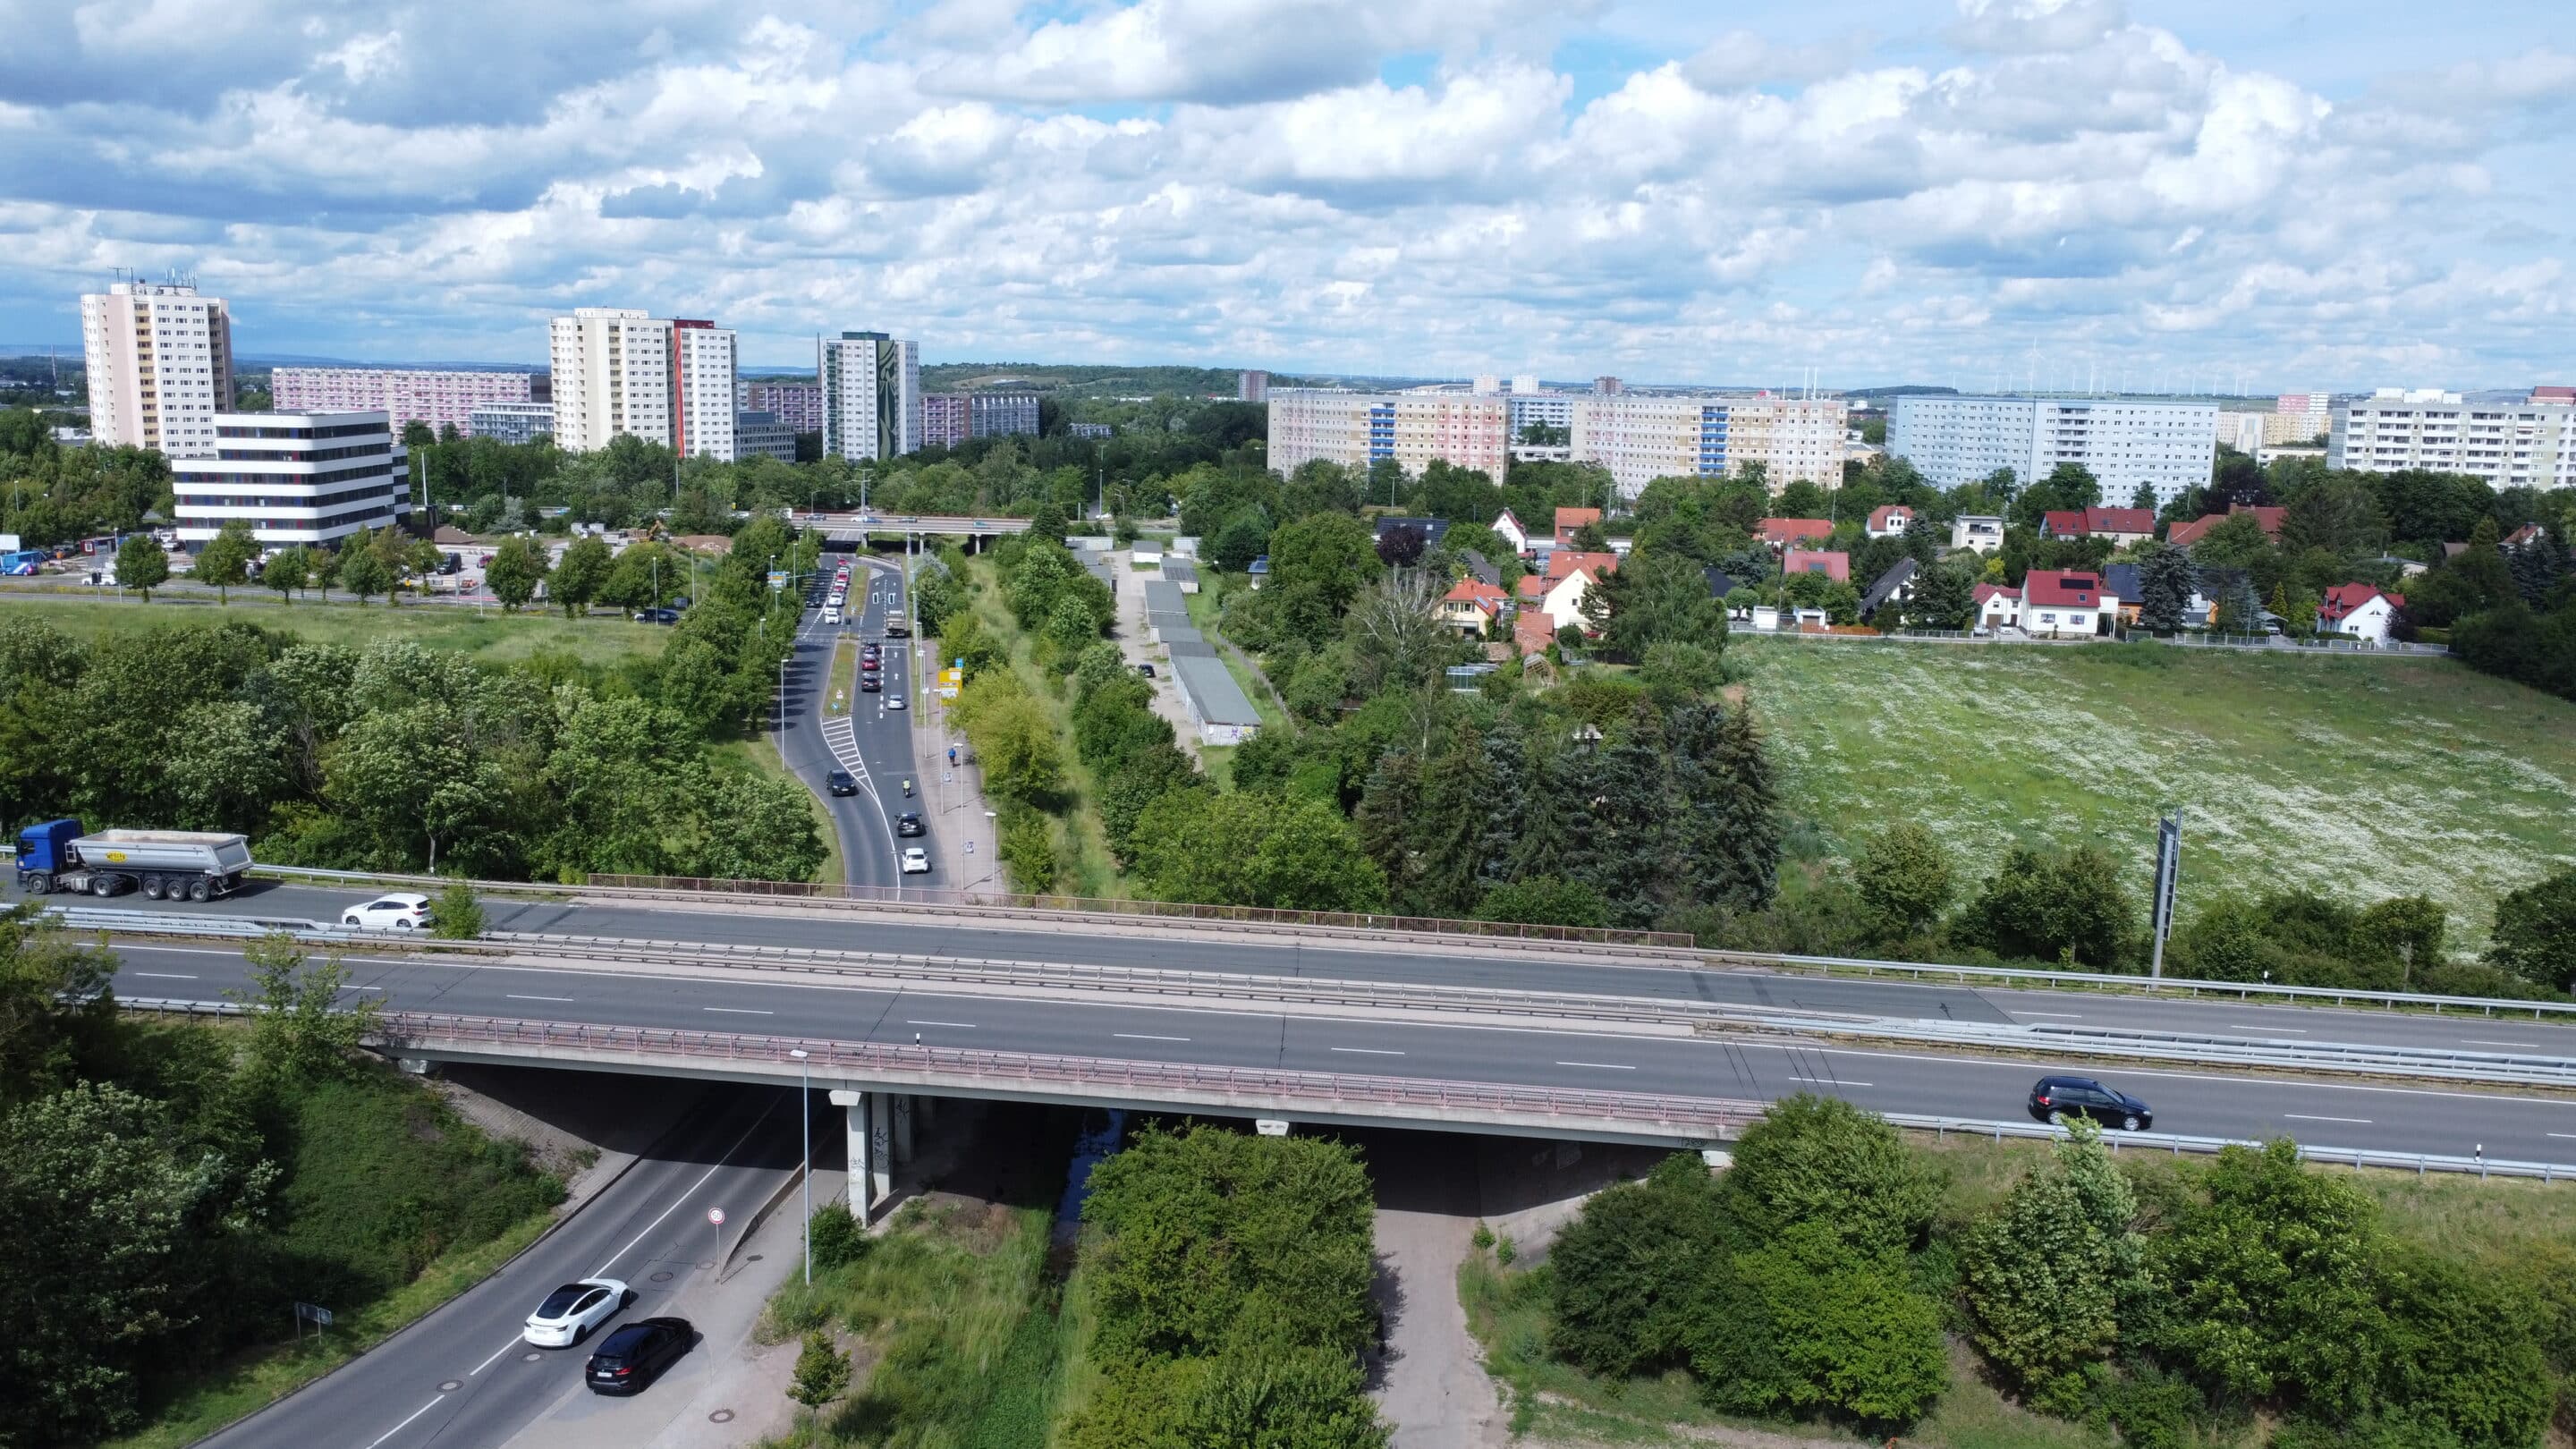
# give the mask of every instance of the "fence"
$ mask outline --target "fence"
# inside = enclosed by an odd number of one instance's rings
[[[1736,962],[1776,970],[1904,976],[1916,979],[1945,979],[1964,985],[1988,982],[2006,986],[2025,982],[2056,990],[2106,990],[2124,994],[2219,995],[2250,1001],[2257,997],[2347,1005],[2356,1002],[2440,1013],[2446,1009],[2473,1010],[2491,1018],[2500,1010],[2515,1013],[2529,1011],[2535,1021],[2555,1017],[2576,1023],[2576,1000],[2462,997],[2373,990],[2075,972],[2041,968],[1990,967],[1734,952],[1711,952],[1712,963]]]

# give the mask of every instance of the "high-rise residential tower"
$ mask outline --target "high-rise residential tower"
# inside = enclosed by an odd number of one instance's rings
[[[818,370],[824,395],[823,452],[850,460],[886,460],[918,450],[922,446],[923,424],[917,343],[872,331],[848,331],[818,340]]]
[[[658,319],[636,309],[580,308],[572,316],[552,318],[549,337],[556,443],[567,452],[597,451],[622,434],[670,446],[682,454],[734,460],[736,334],[704,320]]]
[[[1948,490],[2010,468],[2023,487],[2047,476],[2060,464],[2082,465],[2098,481],[2104,505],[2128,506],[2143,486],[2159,509],[2210,479],[2217,437],[2216,404],[2093,398],[1937,395],[1899,396],[1887,436],[1887,456],[1906,458],[1933,487]]]
[[[201,296],[192,282],[117,281],[103,294],[83,295],[81,302],[93,441],[103,446],[128,445],[157,449],[170,458],[209,457],[216,452],[215,414],[232,408],[232,351],[228,311],[223,299]]]

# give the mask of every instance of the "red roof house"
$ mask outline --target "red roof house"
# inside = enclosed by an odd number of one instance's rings
[[[1793,549],[1786,553],[1783,562],[1783,575],[1803,573],[1823,573],[1836,582],[1849,582],[1849,556],[1843,551]]]
[[[2050,511],[2043,514],[2042,535],[2049,537],[2106,537],[2118,542],[2142,541],[2153,536],[2155,524],[2153,510],[2134,508],[2114,508],[2094,506],[2079,510]]]
[[[2108,632],[2109,625],[2117,619],[2119,599],[2104,588],[2101,577],[2093,573],[2061,570],[2032,570],[2026,575],[2022,590],[2022,628],[2035,637],[2089,637]]]
[[[1764,542],[1777,549],[1812,540],[1829,539],[1835,528],[1830,520],[1767,518],[1758,521],[1757,532]]]
[[[1991,629],[2000,626],[2017,627],[2020,621],[2022,594],[2020,589],[2006,585],[1979,582],[1972,591],[1977,626]]]
[[[1490,621],[1509,604],[1510,598],[1500,588],[1471,577],[1457,581],[1439,603],[1439,616],[1442,623],[1472,637],[1480,636]]]
[[[1562,549],[1573,547],[1573,535],[1587,524],[1600,523],[1603,511],[1596,508],[1576,508],[1558,507],[1554,515],[1554,542],[1556,547]]]
[[[2252,514],[2267,537],[2277,541],[2287,509],[2280,507],[2261,507],[2238,504],[2227,515],[2209,514],[2195,520],[2174,523],[2168,530],[2166,541],[2170,546],[2187,548],[2226,518],[2238,514]]]
[[[1874,509],[1869,516],[1865,530],[1867,537],[1878,538],[1899,536],[1905,533],[1915,516],[1913,508],[1902,504],[1887,504]]]
[[[1551,582],[1569,575],[1579,568],[1590,570],[1597,575],[1615,572],[1620,559],[1615,553],[1579,552],[1564,547],[1551,552],[1548,558],[1545,578]]]
[[[2385,641],[2405,602],[2403,595],[2389,593],[2370,584],[2355,582],[2327,589],[2318,611],[2318,621],[2321,628],[2376,643]]]

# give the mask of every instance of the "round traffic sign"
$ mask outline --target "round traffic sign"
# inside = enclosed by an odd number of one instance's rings
[[[707,1219],[711,1225],[720,1227],[725,1222],[725,1212],[720,1208],[711,1208],[707,1214]]]

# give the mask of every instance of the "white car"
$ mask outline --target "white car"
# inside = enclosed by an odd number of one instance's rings
[[[342,914],[341,925],[349,928],[408,931],[429,929],[433,923],[430,896],[417,893],[392,893],[349,909]]]
[[[827,625],[837,626],[842,623],[842,611],[837,607],[827,607],[822,613],[822,622]]]
[[[526,1341],[538,1347],[567,1347],[576,1345],[633,1300],[634,1294],[623,1281],[595,1277],[555,1288],[526,1321],[523,1334]]]
[[[919,847],[909,847],[903,850],[900,860],[900,871],[905,874],[920,873],[928,873],[931,867],[924,850]]]
[[[905,698],[900,695],[889,695],[886,700],[885,709],[896,711],[901,711],[907,708]]]

